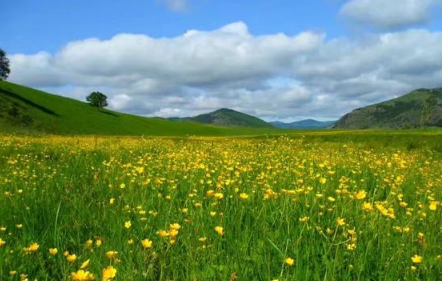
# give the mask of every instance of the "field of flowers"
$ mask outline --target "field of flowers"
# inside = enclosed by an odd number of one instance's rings
[[[38,137],[2,136],[0,140],[0,280],[72,280],[77,281],[100,280],[104,281],[157,280],[190,281],[233,280],[442,280],[442,153],[427,146],[375,146],[367,142],[327,141],[308,137],[242,138],[188,138]]]

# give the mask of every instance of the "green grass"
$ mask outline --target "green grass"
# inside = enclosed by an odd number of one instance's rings
[[[188,122],[173,122],[159,118],[147,118],[106,110],[99,110],[83,102],[50,94],[4,81],[0,81],[0,132],[39,133],[46,133],[70,135],[76,134],[97,135],[138,135],[161,136],[185,136],[189,135],[208,136],[247,135],[274,134],[282,131],[268,128],[263,129],[245,128],[235,128],[219,127]]]
[[[441,131],[310,131],[283,137],[230,138],[174,138],[55,136],[32,137],[0,136],[0,228],[0,238],[7,243],[0,247],[0,280],[19,280],[18,276],[9,277],[9,271],[26,274],[29,280],[71,280],[70,274],[78,270],[84,261],[91,260],[88,269],[100,281],[102,269],[112,265],[117,271],[115,280],[200,280],[204,281],[237,280],[439,280],[442,273],[442,249],[440,245],[442,225],[442,151],[436,149],[442,141]],[[181,227],[173,245],[170,237],[160,237],[157,231],[168,230],[171,223],[178,223]],[[77,255],[77,260],[70,264],[62,254],[65,250]],[[25,253],[22,249],[36,242],[40,247],[35,253]],[[153,240],[152,248],[145,249],[140,245],[143,239]],[[100,247],[86,245],[87,240],[104,241]],[[106,258],[107,251],[116,251],[118,260]],[[411,258],[415,255],[423,256],[423,263],[414,263]],[[220,237],[214,230],[216,226],[224,227],[224,235]],[[353,196],[364,190],[367,196],[358,200]],[[55,247],[60,253],[50,257],[48,250]],[[296,260],[291,267],[284,262],[289,257]],[[363,210],[364,201],[372,206],[372,210]],[[337,218],[345,219],[344,225],[337,225]],[[241,192],[249,197],[241,200]],[[124,227],[129,220],[132,227]]]

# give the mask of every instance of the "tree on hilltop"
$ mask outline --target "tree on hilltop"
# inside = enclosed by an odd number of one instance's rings
[[[9,59],[8,59],[5,51],[0,48],[0,80],[6,80],[8,77],[10,73]]]
[[[103,108],[107,106],[108,106],[107,97],[107,96],[100,92],[93,92],[85,99],[93,106],[99,108]]]

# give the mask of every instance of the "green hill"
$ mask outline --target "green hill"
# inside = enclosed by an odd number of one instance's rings
[[[442,88],[436,89],[419,89],[401,97],[384,102],[357,109],[350,113],[344,116],[335,124],[334,128],[353,129],[384,128],[396,129],[411,128],[442,127]]]
[[[219,127],[188,122],[174,122],[161,118],[147,118],[106,110],[100,110],[80,101],[50,94],[30,88],[4,81],[0,81],[0,132],[42,133],[63,134],[119,135],[143,135],[166,136],[183,136],[187,135],[206,136],[245,135],[255,135],[278,132],[277,130],[245,128],[235,128]]]
[[[219,125],[217,126],[239,127],[237,126],[243,127],[266,128],[272,128],[272,125],[256,117],[249,115],[231,109],[223,108],[213,112],[192,117],[184,118],[170,118],[170,120],[175,121],[188,121],[206,124]]]

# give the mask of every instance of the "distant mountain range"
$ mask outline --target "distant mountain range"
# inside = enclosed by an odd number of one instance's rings
[[[224,108],[211,112],[193,117],[177,118],[178,117],[169,118],[169,120],[174,121],[187,121],[206,124],[210,124],[219,126],[242,127],[268,128],[272,128],[272,125],[256,117],[243,113],[231,109]]]
[[[442,127],[442,87],[435,89],[419,89],[400,97],[380,103],[357,109],[347,114],[337,121],[334,128],[355,129],[384,128],[398,129],[432,127]]]
[[[58,96],[4,81],[0,81],[0,132],[31,132],[59,134],[149,135],[230,135],[253,134],[257,132],[278,132],[279,128],[292,129],[323,129],[327,128],[346,129],[390,128],[397,129],[435,127],[442,127],[442,88],[432,89],[419,89],[400,97],[384,102],[357,109],[347,114],[336,122],[331,121],[323,122],[310,119],[289,123],[275,121],[270,123],[256,117],[230,109],[224,108],[209,113],[187,118],[171,118],[167,120],[160,118],[146,118],[104,109],[99,110],[83,102]]]
[[[278,128],[287,129],[323,129],[330,128],[337,122],[335,121],[319,121],[312,119],[305,119],[307,120],[295,121],[297,122],[286,123],[278,121],[271,122],[269,123]]]

